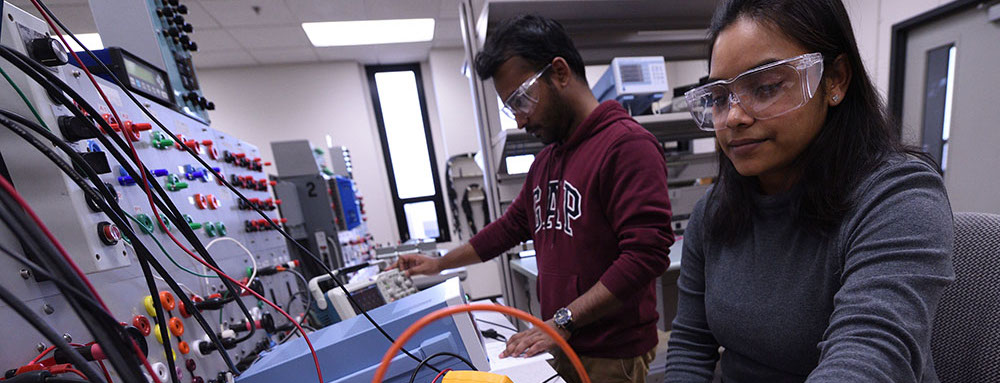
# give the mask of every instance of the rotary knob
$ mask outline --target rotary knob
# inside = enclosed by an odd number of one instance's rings
[[[49,37],[43,37],[32,40],[29,44],[29,53],[32,58],[46,66],[53,67],[64,65],[68,63],[68,54],[62,44],[56,40]]]

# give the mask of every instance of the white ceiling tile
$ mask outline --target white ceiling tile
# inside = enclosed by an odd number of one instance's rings
[[[207,68],[222,67],[241,66],[254,65],[258,63],[244,50],[235,50],[237,51],[214,52],[198,52],[193,55],[193,60],[196,68]]]
[[[463,47],[463,41],[460,39],[442,39],[444,40],[434,39],[432,46],[434,48],[459,48]]]
[[[296,63],[315,62],[319,61],[319,57],[312,48],[277,48],[275,49],[259,49],[251,50],[250,53],[260,64],[277,64]]]
[[[459,17],[459,8],[460,0],[440,0],[440,4],[438,18],[452,19]]]
[[[296,23],[297,19],[292,14],[283,0],[202,0],[200,3],[210,16],[217,21],[224,27],[252,26],[265,25],[278,25]]]
[[[196,29],[191,35],[192,40],[198,44],[199,50],[203,52],[208,51],[223,51],[240,50],[242,48],[238,41],[225,29]]]
[[[321,60],[328,61],[356,61],[364,63],[374,63],[378,61],[378,55],[377,50],[371,46],[347,46],[343,47],[324,47],[315,49]]]
[[[335,21],[354,20],[362,20],[367,19],[365,0],[285,0],[288,7],[294,16],[301,22]]]
[[[201,28],[216,28],[220,27],[219,23],[207,12],[200,2],[194,1],[187,1],[182,3],[188,7],[188,14],[184,16],[188,22],[194,26],[196,32]]]
[[[439,0],[369,0],[366,2],[368,19],[392,19],[415,18],[433,18],[438,16],[440,7]]]
[[[432,43],[430,42],[425,42],[421,43],[399,44],[391,44],[379,46],[378,53],[378,64],[393,64],[419,62],[427,59]]]
[[[460,23],[458,19],[437,19],[435,23],[435,27],[434,40],[462,40]]]
[[[300,25],[292,26],[253,27],[241,28],[231,28],[230,31],[232,35],[243,47],[251,49],[258,48],[267,48],[312,47],[309,41]]]

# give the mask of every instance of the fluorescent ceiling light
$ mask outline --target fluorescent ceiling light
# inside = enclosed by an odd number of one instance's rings
[[[317,47],[368,45],[432,41],[434,34],[435,19],[430,18],[421,18],[417,19],[401,19],[325,22],[316,22],[302,23],[302,27],[313,45]]]
[[[80,33],[82,34],[74,34],[84,45],[88,49],[93,50],[99,50],[104,48],[102,40],[98,33]],[[67,38],[67,42],[69,43],[69,49],[76,52],[85,50],[71,38]]]

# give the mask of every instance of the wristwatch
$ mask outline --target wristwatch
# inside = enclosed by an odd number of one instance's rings
[[[557,310],[553,316],[553,320],[557,327],[571,333],[574,331],[573,314],[568,308],[564,307]]]

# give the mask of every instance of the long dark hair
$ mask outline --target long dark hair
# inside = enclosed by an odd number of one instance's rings
[[[844,99],[839,105],[830,108],[825,122],[819,133],[794,163],[802,171],[798,184],[798,221],[808,230],[822,234],[836,228],[852,205],[851,198],[859,183],[893,155],[909,153],[928,159],[925,155],[903,145],[900,139],[900,130],[887,114],[884,104],[862,63],[848,15],[841,0],[725,0],[716,11],[709,32],[710,50],[722,30],[742,18],[765,24],[782,32],[810,52],[821,52],[828,68],[838,56],[843,56],[852,74]],[[726,155],[719,150],[719,176],[709,200],[711,222],[709,228],[712,238],[726,242],[733,241],[749,230],[755,206],[753,196],[758,186],[756,177],[741,176]]]

